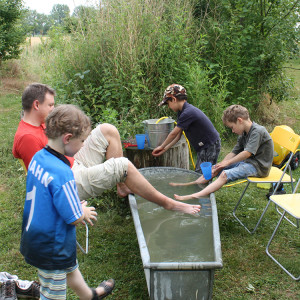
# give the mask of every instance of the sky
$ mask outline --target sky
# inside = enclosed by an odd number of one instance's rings
[[[97,1],[95,0],[23,0],[24,2],[24,6],[27,7],[32,10],[36,10],[39,13],[50,14],[50,13],[54,4],[67,4],[70,9],[71,14],[76,6],[83,5],[87,6],[93,4],[97,3]]]

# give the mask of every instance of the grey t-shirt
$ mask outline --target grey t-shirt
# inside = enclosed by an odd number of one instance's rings
[[[252,164],[258,172],[258,177],[266,177],[269,173],[272,165],[273,159],[273,155],[274,147],[272,139],[270,135],[264,127],[254,122],[253,123],[247,135],[244,131],[243,135],[239,136],[236,144],[232,151],[234,154],[238,154],[243,151],[247,151],[253,154],[244,162]]]

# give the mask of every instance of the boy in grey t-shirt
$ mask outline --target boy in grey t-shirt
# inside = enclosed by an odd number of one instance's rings
[[[272,165],[274,148],[272,138],[264,127],[252,122],[250,119],[248,110],[244,107],[240,105],[232,105],[224,111],[222,120],[225,126],[229,127],[233,132],[239,135],[237,143],[231,152],[225,156],[225,158],[214,166],[212,172],[213,178],[221,172],[220,176],[215,181],[199,192],[190,195],[180,196],[175,194],[174,197],[178,200],[185,200],[202,197],[214,192],[221,188],[225,183],[239,179],[243,179],[249,176],[262,177],[268,176]],[[201,184],[209,182],[202,176],[190,184]]]

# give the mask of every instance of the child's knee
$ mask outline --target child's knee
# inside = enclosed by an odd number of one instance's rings
[[[118,130],[114,125],[107,123],[102,123],[104,124],[100,124],[99,126],[102,133],[105,137],[118,136],[119,136],[119,134]]]
[[[219,177],[221,181],[222,180],[225,184],[227,181],[227,176],[225,171],[222,171]]]

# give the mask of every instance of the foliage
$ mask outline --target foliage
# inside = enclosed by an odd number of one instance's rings
[[[89,23],[81,22],[68,38],[55,34],[51,35],[53,52],[49,58],[49,72],[52,83],[63,99],[71,99],[84,107],[86,111],[91,112],[95,122],[108,116],[112,108],[117,112],[116,116],[121,124],[132,124],[131,128],[126,129],[124,134],[134,131],[141,121],[153,117],[157,117],[165,112],[157,107],[159,101],[166,86],[174,82],[188,86],[189,101],[200,106],[205,103],[203,110],[214,119],[218,119],[223,106],[224,89],[218,90],[201,66],[200,53],[202,37],[194,26],[192,15],[192,6],[186,1],[177,0],[165,2],[129,0],[131,1],[109,1],[89,19]],[[203,78],[197,83],[197,76],[193,72],[203,72]],[[218,103],[219,110],[214,110],[208,103]]]
[[[62,4],[55,4],[52,9],[50,14],[53,21],[54,21],[54,25],[63,25],[64,21],[65,18],[69,17],[70,13],[70,9],[69,9],[68,5]]]
[[[65,28],[66,32],[70,32],[72,28],[77,27],[81,22],[81,25],[89,20],[93,11],[95,11],[93,7],[79,6],[75,7],[74,11],[72,16],[70,16],[70,10],[68,5],[57,4],[53,6],[50,15],[39,13],[35,10],[25,10],[25,16],[24,23],[27,29],[27,33],[33,35],[46,35],[50,29],[54,30],[54,27],[60,27]]]
[[[25,21],[25,23],[28,27],[28,33],[31,33],[32,36],[40,34],[41,35],[46,34],[50,28],[52,24],[52,20],[49,16],[45,14],[39,13],[35,10],[28,10],[26,13],[24,21]]]
[[[241,0],[233,1],[229,0],[215,1],[196,0],[194,15],[202,32],[205,32],[205,42],[201,54],[206,65],[210,72],[210,76],[217,83],[227,77],[227,90],[230,96],[226,100],[227,104],[236,103],[246,104],[250,108],[256,108],[261,98],[261,93],[270,93],[274,98],[281,99],[288,90],[289,86],[280,86],[280,81],[285,83],[286,80],[281,68],[296,48],[299,37],[299,30],[295,27],[298,20],[299,2],[287,0],[279,1],[249,1]]]
[[[0,0],[0,65],[3,60],[6,60],[18,57],[21,51],[20,45],[25,39],[25,32],[22,26],[21,21],[23,17],[22,10],[22,0],[9,0],[11,1],[4,0]]]
[[[77,29],[80,29],[81,31],[85,31],[88,26],[89,23],[96,17],[97,13],[97,9],[93,7],[89,7],[81,5],[74,8],[73,15],[65,19],[64,26],[65,30],[69,33]]]
[[[283,65],[295,49],[298,31],[295,27],[298,17],[296,12],[300,1],[292,1],[288,0],[276,1],[213,0],[209,1],[199,0],[171,0],[165,1],[113,0],[104,2],[98,9],[78,9],[75,22],[71,20],[66,25],[70,33],[67,37],[62,31],[56,28],[51,31],[51,41],[44,51],[49,63],[46,67],[48,80],[57,90],[62,101],[73,101],[82,106],[91,116],[95,122],[114,121],[120,130],[124,123],[122,138],[129,136],[143,120],[168,115],[176,117],[171,111],[157,107],[166,86],[174,82],[184,85],[187,89],[189,102],[203,110],[209,117],[220,133],[224,133],[221,117],[224,108],[233,103],[244,104],[254,118],[263,95],[270,94],[271,99],[287,99],[292,83],[285,75]]]

